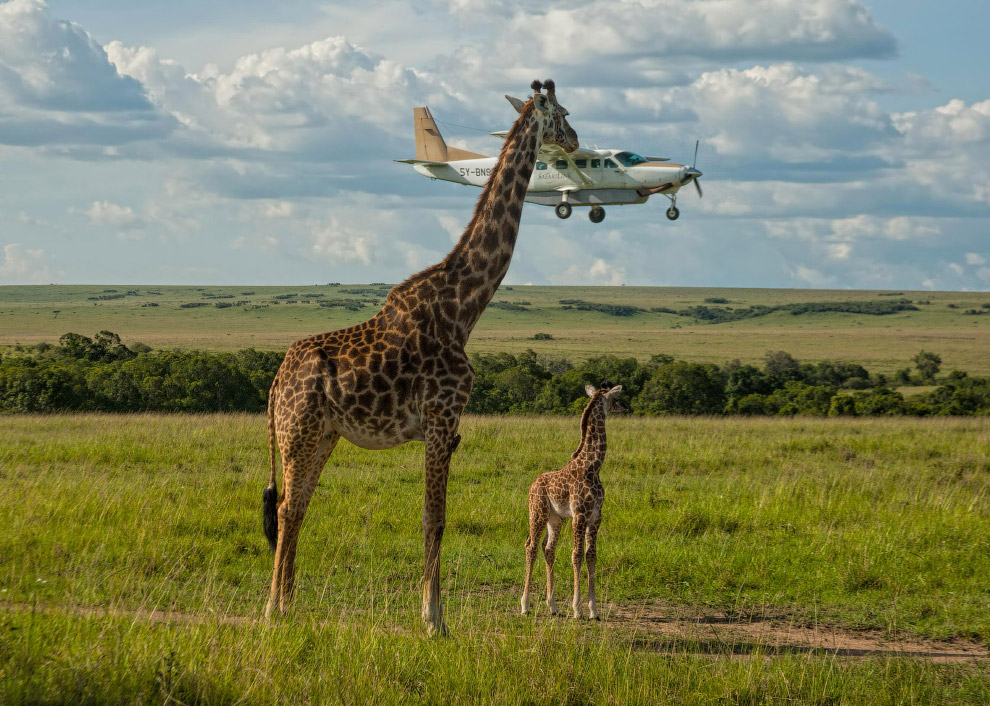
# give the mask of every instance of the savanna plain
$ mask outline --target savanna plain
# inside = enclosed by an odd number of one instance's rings
[[[7,415],[0,431],[0,704],[460,703],[597,704],[987,704],[990,700],[990,424],[986,418],[897,419],[611,417],[603,483],[607,489],[598,558],[599,622],[550,616],[540,598],[545,579],[538,564],[534,616],[519,615],[527,519],[526,490],[537,473],[561,467],[580,440],[577,417],[465,417],[449,483],[442,575],[449,638],[427,639],[419,619],[422,561],[423,444],[371,452],[341,443],[324,472],[300,536],[296,601],[289,615],[267,623],[261,617],[273,567],[260,526],[260,498],[268,473],[265,420],[257,415]],[[784,312],[715,326],[660,311],[640,291],[539,292],[517,287],[496,298],[531,302],[494,310],[473,341],[476,350],[536,347],[577,358],[607,349],[598,332],[640,358],[659,351],[689,357],[664,341],[708,357],[717,353],[675,337],[689,327],[723,342],[743,359],[781,348],[805,359],[842,357],[896,370],[922,346],[940,351],[951,366],[982,374],[986,316],[963,316],[990,295],[903,293],[919,307],[884,318],[830,312],[807,317]],[[339,326],[331,316],[361,318],[360,310],[309,305],[198,307],[165,313],[167,294],[88,300],[87,296],[38,301],[47,288],[0,288],[0,344],[33,343],[70,331],[115,330],[128,342],[189,347],[283,347],[296,333],[270,324],[292,311],[306,334]],[[770,290],[658,290],[672,310],[717,298],[738,306],[797,297]],[[646,310],[627,317],[559,307],[560,300],[597,298]],[[569,607],[571,544],[566,527],[556,561],[557,604]],[[804,292],[804,301],[847,300],[877,293]],[[765,342],[785,328],[812,353]],[[221,288],[188,289],[172,297],[178,303]],[[904,344],[892,351],[873,340],[885,335]],[[529,342],[541,330],[553,339]]]

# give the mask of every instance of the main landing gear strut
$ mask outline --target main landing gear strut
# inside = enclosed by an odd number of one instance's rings
[[[572,205],[566,201],[562,201],[554,207],[555,213],[559,219],[567,219],[572,215],[573,209]],[[605,217],[605,209],[600,206],[593,206],[589,212],[589,219],[594,223],[601,223]]]

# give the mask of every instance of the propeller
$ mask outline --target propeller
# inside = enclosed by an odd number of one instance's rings
[[[702,189],[699,180],[702,175],[702,171],[695,169],[699,144],[700,141],[696,140],[693,163],[691,167],[685,171],[685,177],[690,177],[694,183],[700,199],[703,195]]]

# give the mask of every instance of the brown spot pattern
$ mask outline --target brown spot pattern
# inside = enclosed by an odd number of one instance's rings
[[[512,128],[462,237],[443,261],[409,277],[391,290],[382,309],[368,321],[342,330],[318,334],[295,342],[289,349],[269,391],[268,416],[271,480],[267,493],[276,493],[276,445],[282,459],[283,489],[277,504],[277,533],[272,582],[265,616],[288,610],[294,588],[295,558],[300,528],[324,466],[341,438],[368,449],[387,449],[413,440],[425,441],[423,618],[430,630],[443,632],[439,576],[440,549],[445,523],[446,486],[451,456],[458,442],[458,421],[472,389],[474,374],[464,348],[475,325],[507,271],[516,240],[525,190],[518,185],[532,173],[541,139],[545,142],[576,138],[558,106],[543,114],[528,100]]]

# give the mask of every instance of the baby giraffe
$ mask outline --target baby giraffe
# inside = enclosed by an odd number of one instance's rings
[[[529,611],[531,577],[544,525],[547,529],[547,537],[542,546],[547,568],[547,603],[552,615],[558,613],[553,593],[553,569],[555,550],[564,518],[573,518],[573,546],[572,559],[574,574],[573,616],[580,619],[580,574],[584,543],[587,537],[587,557],[589,588],[589,609],[591,619],[598,619],[595,591],[596,542],[605,490],[598,476],[606,455],[606,412],[623,409],[617,398],[622,388],[605,380],[597,391],[593,385],[586,385],[586,392],[591,399],[584,410],[581,420],[582,439],[568,464],[559,470],[543,473],[532,484],[529,491],[529,534],[526,544],[526,575],[521,603],[523,615]]]

